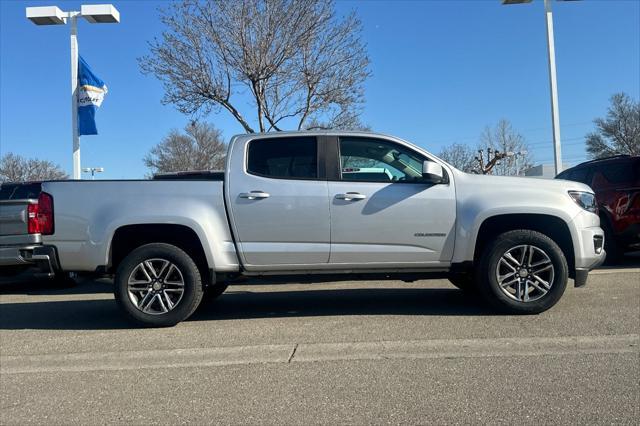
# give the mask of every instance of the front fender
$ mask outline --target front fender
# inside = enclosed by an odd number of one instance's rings
[[[520,178],[506,178],[478,179],[479,184],[474,181],[474,176],[466,178],[470,184],[458,186],[458,194],[456,234],[453,262],[456,263],[474,260],[474,253],[479,232],[483,223],[489,218],[504,215],[528,214],[552,216],[561,220],[566,224],[570,232],[575,254],[575,248],[580,242],[578,232],[574,220],[583,210],[572,201],[564,188],[557,188],[557,181],[551,184],[545,181]],[[527,224],[523,222],[522,227],[526,229]]]

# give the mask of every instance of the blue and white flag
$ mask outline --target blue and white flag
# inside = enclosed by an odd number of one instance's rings
[[[78,67],[78,88],[77,92],[78,100],[78,127],[79,135],[97,135],[98,133],[95,121],[95,114],[96,110],[101,104],[107,91],[107,87],[103,81],[94,74],[84,59],[80,55]]]

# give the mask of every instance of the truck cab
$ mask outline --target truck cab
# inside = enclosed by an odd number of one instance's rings
[[[231,225],[240,247],[239,252],[243,266],[248,271],[326,270],[430,268],[449,266],[452,258],[456,214],[455,183],[448,178],[451,172],[447,165],[398,141],[374,136],[292,136],[276,134],[253,139],[237,138],[231,143],[228,169],[231,174],[225,182],[227,206],[230,210]],[[444,175],[439,181],[423,177],[423,163],[436,160]],[[353,169],[362,164],[387,172],[358,175]],[[254,220],[259,213],[261,221]]]

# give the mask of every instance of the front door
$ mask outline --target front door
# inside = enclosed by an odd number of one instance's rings
[[[231,158],[233,174],[230,178],[228,197],[235,236],[239,243],[242,260],[246,270],[292,269],[303,269],[308,265],[326,264],[329,257],[330,237],[328,187],[326,179],[319,180],[318,145],[316,137],[268,137],[251,140],[243,149],[233,149],[237,158]]]
[[[381,266],[388,268],[393,265],[399,268],[442,266],[450,262],[453,252],[456,205],[453,183],[432,184],[422,181],[422,164],[426,157],[408,146],[383,139],[359,137],[340,137],[339,142],[340,180],[328,182],[331,207],[331,264],[359,267],[363,268]]]

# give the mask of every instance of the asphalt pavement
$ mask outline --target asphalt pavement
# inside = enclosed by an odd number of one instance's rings
[[[219,299],[200,308],[191,319],[169,329],[134,329],[117,311],[109,280],[82,280],[77,287],[61,289],[39,280],[0,285],[0,424],[205,423],[240,424],[523,423],[595,423],[638,424],[640,413],[640,268],[631,265],[594,272],[586,288],[569,287],[561,301],[550,311],[534,316],[499,316],[443,280],[404,283],[397,281],[267,285],[259,282],[232,286]]]

